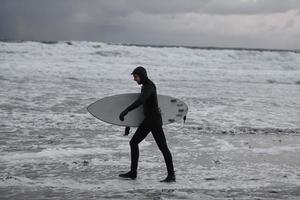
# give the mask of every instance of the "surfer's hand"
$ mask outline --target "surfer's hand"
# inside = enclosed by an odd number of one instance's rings
[[[129,111],[125,110],[124,111],[120,113],[119,118],[121,121],[124,121],[124,117],[129,113],[127,112]]]

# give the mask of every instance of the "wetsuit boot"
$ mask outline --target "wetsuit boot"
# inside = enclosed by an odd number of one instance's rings
[[[175,173],[172,173],[168,174],[168,175],[165,179],[160,181],[161,182],[176,182],[176,178]]]
[[[131,172],[133,171],[129,171],[129,172],[123,174],[119,174],[119,177],[133,179],[133,180],[136,179],[137,175],[137,172],[135,171]]]

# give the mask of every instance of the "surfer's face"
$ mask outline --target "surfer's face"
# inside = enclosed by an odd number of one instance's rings
[[[141,80],[139,75],[135,74],[133,74],[134,81],[135,81],[140,85],[141,84]]]

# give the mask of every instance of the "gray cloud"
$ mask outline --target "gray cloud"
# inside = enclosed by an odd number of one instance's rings
[[[160,14],[169,13],[186,13],[191,12],[211,14],[219,14],[223,15],[232,14],[259,14],[272,13],[285,12],[294,9],[300,8],[300,1],[298,0],[241,0],[184,0],[186,1],[179,0],[165,1],[157,0],[147,1],[131,0],[131,6],[135,11],[139,11],[145,13],[162,13]]]
[[[213,0],[208,2],[202,11],[206,13],[223,14],[239,14],[243,15],[250,14],[264,14],[279,13],[300,8],[300,1],[294,0],[284,0],[286,1],[278,0],[228,0],[224,1],[220,0]]]
[[[148,43],[153,44],[174,44],[208,46],[233,46],[256,47],[285,48],[300,48],[300,43],[297,37],[300,32],[299,22],[300,18],[300,0],[188,0],[154,0],[150,1],[136,0],[89,0],[85,1],[79,0],[2,0],[0,10],[0,38],[9,39],[50,40],[96,40],[106,42]],[[277,38],[284,38],[280,42]]]

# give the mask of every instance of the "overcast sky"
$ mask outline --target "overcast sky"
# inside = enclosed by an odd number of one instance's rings
[[[0,39],[38,40],[87,40],[117,43],[127,43],[173,45],[208,46],[231,47],[267,48],[300,49],[300,0],[0,0]]]

